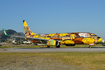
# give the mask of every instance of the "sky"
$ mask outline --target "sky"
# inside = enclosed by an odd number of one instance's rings
[[[0,30],[2,30],[2,28],[7,29],[12,29],[18,32],[24,32],[23,25],[23,20],[27,20],[26,21],[32,32],[40,34],[39,33],[45,34],[48,33],[58,33],[75,32],[87,32],[94,33],[99,36],[103,38],[105,41],[105,0],[0,0]]]

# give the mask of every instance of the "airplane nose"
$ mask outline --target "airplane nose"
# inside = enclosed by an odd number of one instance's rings
[[[102,38],[100,37],[97,38],[99,43],[100,42],[102,41]]]

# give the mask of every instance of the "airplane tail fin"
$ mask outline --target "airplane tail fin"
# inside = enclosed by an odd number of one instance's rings
[[[8,35],[4,29],[5,28],[2,28],[5,35],[8,36]]]
[[[29,28],[27,23],[24,19],[23,21],[24,31],[26,37],[32,37],[36,35],[36,33],[31,32],[30,28]]]

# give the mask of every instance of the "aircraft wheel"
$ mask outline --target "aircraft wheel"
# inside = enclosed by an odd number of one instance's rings
[[[66,46],[70,46],[71,45],[65,44]]]
[[[66,46],[75,46],[75,44],[66,44]]]
[[[89,47],[90,48],[91,48],[90,44]]]
[[[72,46],[75,46],[75,44],[72,44]]]
[[[60,48],[60,44],[59,46],[56,46],[56,48]]]
[[[46,48],[50,48],[50,46],[46,45]]]

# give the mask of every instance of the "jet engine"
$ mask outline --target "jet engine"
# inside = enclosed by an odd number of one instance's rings
[[[49,40],[47,43],[47,47],[54,46],[56,46],[56,48],[60,48],[60,42],[55,40]]]
[[[93,44],[95,42],[94,38],[83,38],[82,41],[83,43],[88,44]]]

